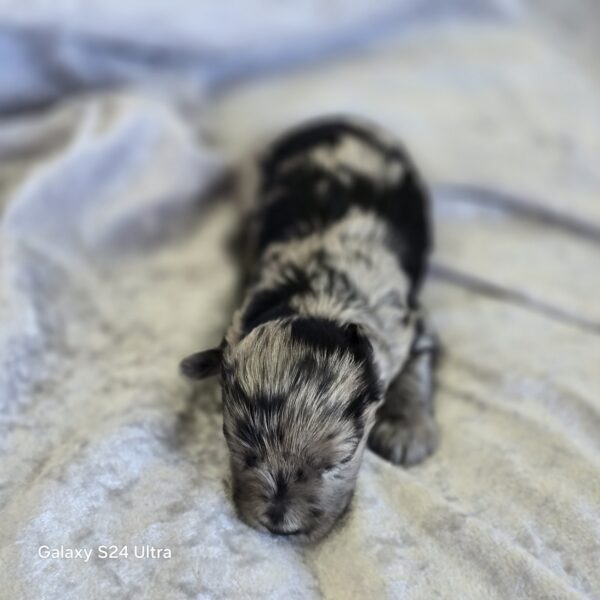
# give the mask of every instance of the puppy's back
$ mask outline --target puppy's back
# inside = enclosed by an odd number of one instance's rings
[[[257,199],[253,221],[256,252],[260,255],[270,244],[310,235],[343,219],[351,209],[357,208],[374,213],[389,225],[390,242],[411,282],[414,296],[418,290],[425,271],[432,240],[429,218],[429,199],[421,178],[409,155],[397,141],[374,125],[354,118],[337,117],[311,121],[291,130],[272,144],[261,160]]]

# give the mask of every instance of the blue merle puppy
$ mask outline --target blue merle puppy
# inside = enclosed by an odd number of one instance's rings
[[[230,453],[234,501],[241,518],[256,529],[313,540],[323,537],[349,505],[365,446],[395,464],[411,465],[419,462],[435,450],[439,433],[433,416],[432,375],[436,345],[419,309],[418,294],[425,274],[431,239],[427,194],[417,170],[405,151],[384,133],[354,119],[331,119],[305,124],[276,141],[261,160],[254,208],[249,223],[252,265],[246,296],[220,346],[185,358],[181,370],[192,379],[219,374],[223,398],[223,430]]]

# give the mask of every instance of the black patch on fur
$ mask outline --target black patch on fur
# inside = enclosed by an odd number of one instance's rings
[[[278,165],[299,154],[305,153],[319,146],[334,146],[340,142],[343,137],[350,135],[356,137],[366,144],[387,155],[399,153],[404,160],[409,161],[408,156],[396,147],[390,147],[381,140],[370,130],[349,119],[341,117],[312,121],[295,128],[275,142],[272,146],[269,155],[263,159],[263,168],[269,176],[277,169]]]
[[[288,489],[288,484],[286,479],[283,473],[280,470],[277,474],[275,482],[276,486],[275,493],[273,497],[273,501],[279,502],[285,499]]]
[[[244,463],[246,468],[253,468],[257,465],[258,461],[258,456],[254,454],[250,454],[245,457]]]
[[[248,420],[244,419],[238,421],[236,425],[236,433],[238,438],[242,443],[251,448],[258,448],[262,442],[260,432],[255,425]]]
[[[350,404],[352,407],[349,411],[349,415],[354,419],[360,436],[362,436],[364,423],[363,422],[364,411],[368,405],[379,401],[384,393],[373,361],[372,359],[364,363],[363,380],[364,389],[362,399],[355,398]]]
[[[245,337],[250,331],[263,324],[270,321],[291,316],[294,312],[287,303],[289,296],[283,296],[280,290],[267,290],[258,292],[254,295],[242,317],[242,337]]]
[[[235,432],[241,443],[258,452],[263,451],[267,445],[277,441],[281,443],[284,438],[284,430],[282,426],[276,419],[281,412],[287,397],[280,395],[258,395],[250,398],[244,393],[237,381],[232,380],[222,382],[225,405],[236,405],[237,409],[242,409],[243,416],[236,421]],[[262,424],[278,422],[275,427],[266,427]]]
[[[325,292],[329,295],[335,294],[337,297],[350,304],[355,302],[359,299],[366,303],[364,296],[357,287],[353,285],[345,271],[338,269],[332,261],[325,249],[319,248],[313,255],[314,264],[320,275],[324,275],[326,279],[326,285]]]
[[[366,409],[372,401],[367,392],[361,392],[353,397],[345,408],[344,413],[345,418],[354,420],[358,425],[360,422]]]
[[[291,325],[291,335],[293,339],[313,348],[326,352],[327,354],[340,353],[345,353],[349,351],[353,351],[354,343],[353,331],[352,326],[343,326],[331,320],[318,317],[299,317],[292,320]]]
[[[270,321],[291,316],[297,313],[289,305],[289,301],[295,296],[306,293],[310,288],[307,276],[294,265],[285,265],[282,270],[283,282],[275,287],[255,292],[244,312],[241,319],[242,337],[260,325]]]
[[[302,357],[296,364],[296,368],[300,377],[306,377],[312,375],[317,369],[318,363],[315,357],[309,354]]]
[[[283,444],[285,438],[285,434],[284,429],[281,423],[279,423],[276,429],[276,437],[277,441],[281,444]]]
[[[248,400],[248,407],[257,412],[259,411],[266,412],[264,411],[273,412],[279,412],[285,401],[285,397],[278,394],[271,394],[269,395],[258,395]]]

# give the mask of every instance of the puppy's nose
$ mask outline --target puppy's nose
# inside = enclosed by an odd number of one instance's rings
[[[283,503],[277,502],[270,507],[267,511],[267,516],[271,524],[275,526],[279,526],[283,521],[285,515],[286,509]]]

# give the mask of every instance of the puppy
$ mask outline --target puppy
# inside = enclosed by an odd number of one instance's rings
[[[438,437],[432,402],[432,375],[436,345],[418,308],[418,295],[426,270],[431,238],[427,192],[412,161],[397,143],[371,125],[343,118],[310,122],[277,140],[260,161],[258,189],[253,212],[247,222],[251,240],[246,252],[251,258],[250,282],[244,300],[219,347],[194,354],[181,362],[182,373],[195,380],[219,374],[223,399],[223,430],[230,454],[234,501],[241,518],[254,528],[315,541],[327,533],[350,503],[365,446],[395,464],[412,465],[434,452]]]

